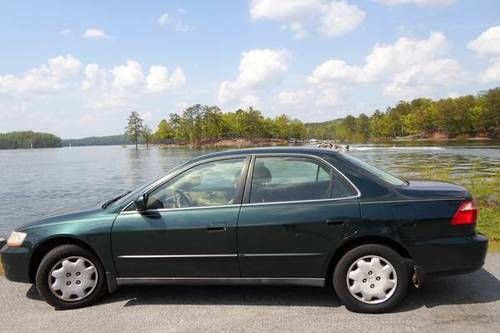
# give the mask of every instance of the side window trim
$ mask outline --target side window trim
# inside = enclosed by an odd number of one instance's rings
[[[336,201],[354,199],[361,197],[361,193],[351,180],[330,163],[318,156],[303,154],[283,153],[267,153],[263,154],[253,154],[250,161],[247,172],[245,184],[244,193],[242,200],[242,206],[267,205],[292,203],[311,202]],[[339,175],[342,180],[346,182],[349,187],[356,193],[350,196],[336,198],[314,199],[309,200],[287,201],[256,203],[250,203],[250,197],[254,167],[257,157],[299,157],[312,160],[318,163],[318,170],[321,163],[330,170],[330,177],[332,177],[336,174]],[[333,188],[333,180],[330,183],[330,196],[332,196]]]

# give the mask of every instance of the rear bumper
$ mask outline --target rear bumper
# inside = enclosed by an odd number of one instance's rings
[[[409,251],[414,261],[416,266],[420,267],[426,275],[450,275],[467,273],[475,271],[479,269],[483,266],[488,246],[488,240],[483,234],[477,234],[472,236],[462,237],[446,238],[416,243],[409,247]]]
[[[0,255],[0,259],[4,273],[6,278],[11,281],[18,282],[30,283],[29,265],[30,259],[30,253],[29,249],[21,247],[9,247],[5,245],[1,248]]]

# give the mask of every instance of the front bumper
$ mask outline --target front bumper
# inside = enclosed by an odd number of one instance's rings
[[[11,281],[18,282],[30,283],[29,265],[31,256],[30,250],[28,248],[20,247],[9,247],[6,245],[1,248],[0,255],[0,260],[3,267],[3,270],[6,278]]]
[[[440,239],[416,243],[409,247],[409,251],[414,261],[416,266],[420,267],[426,275],[450,275],[466,273],[475,271],[479,269],[483,266],[487,251],[488,244],[488,240],[483,234],[477,234],[472,236],[447,238]]]

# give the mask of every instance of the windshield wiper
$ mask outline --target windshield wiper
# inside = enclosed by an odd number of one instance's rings
[[[133,191],[128,191],[112,199],[108,200],[107,201],[103,203],[101,207],[104,209],[110,205],[111,203],[115,202],[120,199],[131,193]]]

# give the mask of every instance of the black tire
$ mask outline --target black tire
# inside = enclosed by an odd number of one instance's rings
[[[333,274],[333,285],[337,295],[348,309],[355,312],[368,313],[381,313],[389,311],[398,305],[406,295],[409,283],[409,273],[407,265],[402,257],[395,251],[389,247],[377,244],[366,244],[355,248],[344,254],[337,264]],[[392,265],[396,275],[397,281],[395,289],[390,296],[386,300],[376,304],[369,304],[362,301],[352,295],[348,288],[347,274],[352,265],[364,256],[376,256],[380,257]],[[351,279],[349,283],[354,283]],[[361,282],[365,283],[366,279]]]
[[[35,282],[38,293],[44,298],[47,303],[58,309],[73,309],[87,306],[94,303],[106,293],[106,289],[105,272],[101,263],[94,255],[87,250],[77,245],[70,244],[59,246],[51,250],[44,256],[37,270],[36,275]],[[53,267],[63,259],[74,256],[83,257],[94,265],[98,273],[94,277],[97,281],[97,283],[91,292],[82,299],[73,301],[66,301],[56,296],[51,290],[49,286],[49,275]]]

